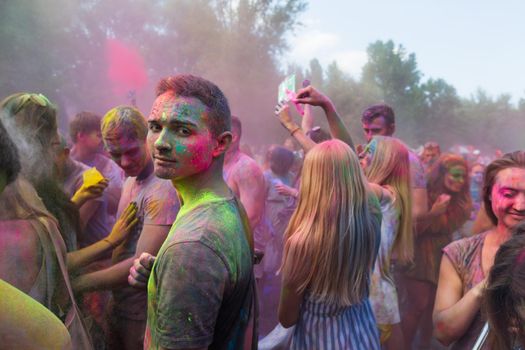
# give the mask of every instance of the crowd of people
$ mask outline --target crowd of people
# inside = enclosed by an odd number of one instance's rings
[[[490,158],[443,151],[437,142],[427,142],[418,153],[394,135],[396,128],[394,108],[382,103],[364,109],[361,121],[366,144],[356,145],[330,98],[308,83],[290,100],[276,105],[274,122],[280,122],[290,135],[282,144],[268,145],[257,155],[243,136],[243,117],[232,116],[227,98],[217,85],[201,77],[183,74],[161,79],[148,117],[132,106],[117,106],[101,116],[83,111],[70,119],[68,136],[59,131],[57,108],[42,93],[15,93],[0,102],[0,289],[2,293],[0,323],[1,349],[307,349],[516,349],[525,347],[525,150]],[[314,108],[323,110],[329,130],[315,126]],[[293,105],[303,105],[300,124],[292,114]]]

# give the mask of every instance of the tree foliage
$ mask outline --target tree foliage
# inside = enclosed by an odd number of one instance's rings
[[[355,139],[359,142],[364,142],[359,121],[362,111],[369,105],[382,102],[389,104],[394,108],[396,115],[396,135],[414,147],[430,140],[438,141],[445,149],[455,144],[471,144],[482,150],[489,151],[499,148],[509,151],[517,149],[525,149],[525,139],[522,134],[525,129],[525,99],[521,99],[517,106],[512,105],[510,95],[504,95],[494,98],[487,95],[482,89],[469,98],[461,98],[454,87],[442,79],[423,79],[423,74],[419,71],[415,54],[407,52],[402,45],[396,45],[391,41],[376,41],[367,48],[368,61],[363,68],[361,79],[358,81],[348,76],[333,63],[322,69],[322,82],[318,86],[331,97],[349,127]]]
[[[233,113],[252,124],[248,131],[268,126],[277,97],[277,86],[283,77],[279,64],[280,55],[288,48],[284,37],[299,25],[297,17],[307,6],[303,0],[117,0],[110,1],[93,0],[37,0],[0,2],[2,14],[0,42],[5,49],[0,59],[0,93],[4,96],[17,91],[36,91],[44,93],[59,104],[64,124],[69,116],[81,110],[91,110],[102,113],[117,104],[130,103],[127,93],[116,93],[109,72],[108,43],[112,40],[135,53],[144,61],[144,69],[148,78],[147,86],[137,88],[130,85],[129,90],[135,90],[139,107],[147,114],[152,103],[154,86],[161,77],[180,72],[201,75],[217,83],[229,98]],[[257,137],[262,143],[264,135],[254,132],[252,136]],[[280,130],[279,124],[273,130]]]

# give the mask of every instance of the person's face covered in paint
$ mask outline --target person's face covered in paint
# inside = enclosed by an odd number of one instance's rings
[[[120,137],[115,139],[106,140],[105,145],[106,149],[111,157],[124,171],[127,176],[135,177],[140,175],[148,163],[149,154],[145,142],[137,139],[138,138],[124,134]]]
[[[216,150],[217,140],[212,134],[208,126],[208,119],[207,108],[200,100],[190,97],[179,97],[170,92],[166,92],[158,97],[155,101],[150,115],[148,119],[149,129],[147,140],[153,157],[155,175],[163,179],[179,180],[203,172],[211,166],[214,157],[219,155]]]

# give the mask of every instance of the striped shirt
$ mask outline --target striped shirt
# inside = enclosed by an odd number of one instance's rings
[[[309,350],[313,349],[320,350],[369,350],[380,349],[379,337],[373,312],[367,297],[361,304],[349,306],[343,306],[331,305],[315,301],[308,297],[306,297],[301,308],[301,313],[300,318],[295,328],[291,346],[291,350]]]

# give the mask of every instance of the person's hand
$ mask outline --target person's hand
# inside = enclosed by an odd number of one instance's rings
[[[431,211],[433,213],[436,215],[440,215],[445,213],[450,202],[451,198],[451,196],[447,194],[441,194],[436,200],[432,206]]]
[[[274,186],[276,190],[279,194],[287,196],[296,197],[298,196],[298,190],[296,189],[283,184],[275,184],[275,186]]]
[[[486,277],[476,285],[473,288],[474,292],[479,299],[483,298],[483,294],[487,286],[487,277]]]
[[[283,101],[276,105],[275,110],[275,114],[279,119],[280,123],[290,132],[299,127],[294,121],[290,113],[289,109],[289,105],[285,102]]]
[[[304,88],[299,90],[296,97],[293,101],[297,103],[306,104],[314,106],[319,106],[325,109],[332,105],[331,100],[325,95],[320,92],[310,85]]]
[[[75,193],[71,199],[77,206],[79,208],[88,201],[99,197],[103,195],[104,190],[108,187],[108,181],[109,180],[105,179],[93,185],[87,186],[82,185]]]
[[[131,202],[128,206],[122,213],[115,223],[110,234],[105,239],[114,247],[118,246],[128,235],[133,227],[138,223],[138,219],[136,216],[137,210],[137,206],[135,202]]]
[[[148,253],[144,252],[140,256],[139,258],[135,259],[133,264],[129,271],[128,282],[131,286],[139,289],[143,289],[147,288],[148,280],[156,257]]]

